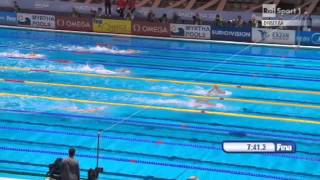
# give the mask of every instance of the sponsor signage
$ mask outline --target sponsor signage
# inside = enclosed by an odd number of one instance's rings
[[[85,18],[67,17],[60,16],[56,17],[56,29],[64,30],[81,31],[92,31],[92,19],[90,18]]]
[[[316,46],[320,46],[320,32],[299,32],[298,34],[297,32],[296,43],[296,44],[301,45]]]
[[[12,12],[0,12],[0,24],[9,25],[16,25],[17,23],[17,14]]]
[[[120,20],[102,19],[95,19],[93,25],[93,31],[97,32],[112,33],[127,34],[131,34],[131,21],[125,20]]]
[[[296,34],[294,30],[286,30],[272,29],[256,28],[252,28],[252,41],[258,43],[268,43],[287,44],[295,44]]]
[[[169,37],[170,35],[170,24],[157,23],[139,22],[133,22],[132,25],[132,34],[139,35],[154,36]]]
[[[234,41],[251,42],[251,28],[244,28],[226,27],[214,27],[213,25],[212,29],[212,33],[211,38],[214,40],[219,40]]]
[[[55,29],[55,16],[51,15],[33,14],[22,13],[18,13],[17,16],[18,24],[21,26],[26,26],[42,28]]]
[[[196,25],[178,24],[170,24],[170,29],[172,38],[173,37],[178,37],[196,39],[211,39],[211,26],[207,25]]]

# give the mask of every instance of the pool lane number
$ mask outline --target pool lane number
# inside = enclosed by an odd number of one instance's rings
[[[296,151],[296,147],[295,143],[291,142],[255,142],[251,141],[243,142],[238,141],[240,142],[223,142],[223,148],[224,152],[229,153],[293,153]]]

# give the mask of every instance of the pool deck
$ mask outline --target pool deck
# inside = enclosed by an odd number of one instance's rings
[[[26,27],[14,26],[0,25],[0,28],[18,29],[22,29],[38,31],[57,32],[67,33],[80,34],[92,35],[107,36],[131,37],[139,38],[152,39],[164,40],[179,41],[199,42],[214,43],[230,44],[237,45],[260,46],[275,47],[280,47],[291,48],[296,49],[294,48],[314,49],[320,49],[320,45],[319,47],[315,46],[292,45],[272,44],[261,43],[245,42],[227,41],[213,40],[193,39],[178,38],[164,37],[143,36],[139,35],[120,34],[106,33],[88,32],[76,31],[62,30],[50,29],[38,28]]]

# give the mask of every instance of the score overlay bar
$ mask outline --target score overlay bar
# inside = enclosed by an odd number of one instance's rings
[[[296,151],[296,147],[295,143],[291,142],[258,142],[250,141],[242,142],[238,141],[240,142],[223,142],[223,148],[224,152],[229,153],[293,153]]]

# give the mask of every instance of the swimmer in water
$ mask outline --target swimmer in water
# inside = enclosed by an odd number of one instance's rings
[[[140,51],[129,49],[127,50],[122,54],[138,54],[139,52]]]
[[[226,91],[221,90],[219,86],[218,85],[214,85],[212,89],[209,91],[207,95],[209,96],[218,95],[225,95],[226,93]]]
[[[32,59],[39,59],[43,57],[42,55],[33,53],[27,54],[11,53],[7,54],[7,57],[10,58],[17,58]]]
[[[116,72],[120,73],[125,74],[130,74],[132,72],[128,69],[121,69]]]
[[[119,54],[123,55],[130,54],[136,54],[140,53],[140,51],[131,49],[124,50],[120,50],[110,44],[105,45],[101,44],[97,44],[97,47],[100,48],[106,48],[106,50],[113,54]]]
[[[30,55],[29,53],[26,57],[30,59],[37,59],[41,58],[38,54],[32,53]]]
[[[221,105],[208,102],[210,100],[208,99],[197,99],[193,105],[194,108],[202,109],[213,108],[220,108]]]
[[[106,109],[104,108],[92,108],[84,109],[80,109],[76,106],[72,106],[68,108],[63,109],[65,110],[73,112],[86,113],[93,113],[100,112]]]

